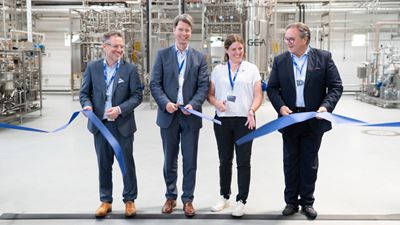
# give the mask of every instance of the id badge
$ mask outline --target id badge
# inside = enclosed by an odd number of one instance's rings
[[[228,95],[227,97],[227,101],[234,102],[235,102],[236,98],[236,96],[232,95]]]
[[[303,80],[299,79],[297,80],[296,81],[296,85],[299,86],[303,86],[305,82]]]

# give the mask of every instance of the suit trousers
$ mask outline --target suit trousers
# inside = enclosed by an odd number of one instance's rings
[[[112,193],[113,186],[112,181],[112,167],[114,160],[114,152],[111,146],[99,131],[94,136],[95,146],[97,158],[99,173],[99,183],[100,201],[112,203],[113,200]],[[115,122],[103,120],[103,123],[116,139],[121,146],[123,152],[125,165],[126,169],[126,173],[123,177],[123,182],[124,186],[123,191],[123,201],[134,201],[137,197],[137,182],[136,178],[135,165],[133,155],[133,134],[127,137],[123,137],[118,131],[117,126]]]
[[[250,161],[251,155],[252,141],[236,146],[235,141],[252,131],[245,126],[247,118],[245,117],[221,117],[215,116],[215,118],[221,121],[223,125],[214,124],[214,131],[218,147],[220,184],[220,195],[224,196],[228,200],[231,193],[232,167],[232,163],[235,151],[236,155],[238,190],[239,192],[236,197],[236,201],[242,200],[245,205],[249,192],[251,170]]]
[[[178,109],[169,127],[160,129],[163,144],[164,158],[164,167],[163,171],[166,188],[166,198],[176,200],[178,194],[176,185],[178,174],[178,166],[179,142],[181,145],[183,168],[183,175],[182,190],[183,192],[181,198],[183,203],[192,202],[194,198],[194,192],[196,179],[197,161],[199,130],[200,129],[193,129],[189,127],[188,119],[190,119],[179,110]]]
[[[286,128],[282,135],[283,139],[284,163],[285,187],[284,195],[286,204],[301,205],[313,205],[314,201],[314,196],[315,184],[317,179],[318,163],[318,152],[321,144],[323,133],[313,132],[307,120],[304,122],[298,123]]]

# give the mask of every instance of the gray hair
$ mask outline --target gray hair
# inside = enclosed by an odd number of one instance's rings
[[[117,31],[110,31],[108,32],[103,34],[102,40],[104,44],[107,40],[108,40],[113,36],[115,36],[123,38],[123,36],[121,32]]]
[[[300,33],[300,37],[303,39],[307,37],[307,44],[309,44],[311,39],[311,33],[309,27],[305,24],[301,22],[296,22],[291,24],[290,24],[286,27],[286,31],[291,28],[296,28]]]
[[[193,18],[188,14],[181,14],[177,16],[176,16],[174,20],[174,28],[176,28],[176,27],[180,21],[181,21],[188,24],[190,27],[191,29],[193,25]]]

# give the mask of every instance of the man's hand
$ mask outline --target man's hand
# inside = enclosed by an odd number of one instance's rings
[[[82,110],[86,110],[93,111],[92,107],[90,106],[86,106],[82,108],[84,109]]]
[[[84,108],[83,106],[83,110],[93,111],[92,106],[85,106]],[[86,117],[87,117],[84,113],[82,114]]]
[[[193,109],[192,105],[189,104],[187,105],[183,108],[188,109],[192,110]],[[191,113],[185,110],[181,110],[184,115],[190,115]]]
[[[317,110],[317,113],[327,112],[327,111],[326,107],[322,106],[318,108],[320,109]],[[323,119],[323,118],[316,116],[317,119]]]
[[[112,107],[106,110],[106,116],[110,119],[114,120],[119,116],[120,112],[119,108],[117,107]]]
[[[282,116],[286,116],[292,113],[292,112],[288,107],[284,105],[284,107],[283,105],[280,109],[280,113]]]
[[[169,102],[168,104],[167,102],[166,108],[167,112],[171,113],[171,114],[175,112],[177,109],[178,111],[178,105],[171,102]]]

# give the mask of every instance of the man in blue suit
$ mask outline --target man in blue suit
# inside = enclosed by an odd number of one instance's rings
[[[207,97],[209,85],[209,76],[208,69],[204,55],[189,46],[189,42],[191,35],[193,22],[191,15],[183,14],[175,17],[174,26],[175,44],[158,52],[153,69],[150,85],[151,93],[158,105],[157,120],[157,124],[160,128],[164,154],[164,178],[166,186],[166,201],[162,209],[163,213],[170,214],[176,206],[177,192],[176,181],[177,183],[177,175],[179,147],[180,142],[183,159],[183,183],[182,185],[183,193],[181,197],[183,204],[183,209],[186,216],[195,216],[195,210],[192,204],[196,178],[198,143],[199,131],[202,126],[201,118],[192,115],[179,107],[201,111],[203,103]]]
[[[343,90],[342,83],[339,73],[332,59],[330,52],[311,48],[309,45],[311,36],[310,29],[304,23],[294,23],[287,27],[285,35],[285,41],[289,51],[275,57],[267,89],[268,96],[273,106],[280,116],[284,116],[294,113],[314,111],[319,112],[332,112],[341,96]],[[281,214],[288,216],[297,212],[300,204],[302,207],[302,212],[310,219],[316,219],[317,213],[313,207],[315,184],[317,178],[318,162],[318,153],[324,132],[328,131],[332,128],[330,122],[322,119],[312,119],[307,121],[295,124],[280,130],[283,138],[285,189],[284,193],[286,206]]]
[[[80,102],[84,110],[92,110],[108,129],[120,144],[122,149],[124,158],[126,173],[123,177],[124,188],[123,193],[123,200],[125,204],[125,215],[129,217],[136,215],[136,208],[134,202],[137,196],[137,188],[135,166],[133,156],[133,144],[134,134],[136,127],[134,116],[134,110],[142,101],[142,85],[137,72],[136,66],[121,59],[123,55],[124,45],[124,41],[121,33],[116,31],[107,32],[103,37],[103,47],[106,58],[95,61],[89,63],[84,74],[83,82],[80,94]],[[112,209],[112,167],[114,159],[114,153],[112,148],[96,127],[89,120],[88,125],[88,129],[93,133],[98,164],[99,172],[99,188],[101,205],[96,211],[95,215],[98,217],[105,217]]]

